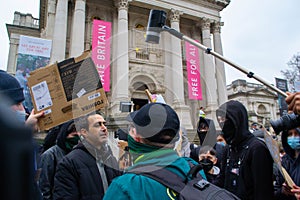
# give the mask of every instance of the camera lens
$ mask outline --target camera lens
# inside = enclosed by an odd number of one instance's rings
[[[277,120],[271,120],[270,122],[274,130],[277,134],[281,132],[282,131],[293,129],[299,126],[300,126],[300,116],[293,113],[292,114],[288,114],[283,116],[279,119]]]

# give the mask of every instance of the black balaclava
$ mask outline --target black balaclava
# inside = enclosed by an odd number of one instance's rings
[[[216,142],[216,136],[217,138],[216,129],[213,120],[207,118],[201,117],[199,117],[199,119],[197,129],[197,133],[200,141],[200,145],[208,145],[213,146]],[[206,132],[201,132],[200,130],[202,126],[206,126],[208,127],[208,131]],[[206,144],[203,144],[204,143]]]
[[[236,129],[234,125],[234,124],[231,119],[227,119],[223,124],[220,124],[220,126],[223,125],[222,128],[223,136],[226,141],[232,141],[232,139],[233,139],[235,135]]]
[[[243,104],[238,101],[232,100],[229,101],[221,105],[216,111],[216,117],[221,116],[226,118],[226,121],[223,123],[219,123],[219,124],[222,129],[223,134],[224,132],[224,137],[226,141],[229,145],[233,145],[237,146],[239,145],[243,145],[242,142],[251,137],[255,137],[249,130],[249,126],[248,115],[247,111]]]

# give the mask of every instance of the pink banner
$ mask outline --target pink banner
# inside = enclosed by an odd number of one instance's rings
[[[187,42],[185,42],[186,53],[187,73],[188,81],[188,85],[189,99],[198,100],[202,100],[202,91],[200,77],[200,67],[199,52],[198,48],[191,44]]]
[[[109,22],[98,20],[93,20],[93,24],[92,43],[92,58],[97,68],[103,87],[105,91],[110,91],[110,50],[111,28],[111,22]]]

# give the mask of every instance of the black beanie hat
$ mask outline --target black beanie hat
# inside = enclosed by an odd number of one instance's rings
[[[20,84],[16,78],[6,72],[2,70],[0,70],[0,95],[4,95],[3,96],[8,98],[8,100],[10,100],[12,104],[17,104],[25,100],[24,96],[23,89],[20,85]]]
[[[160,143],[172,143],[176,142],[179,136],[178,133],[179,133],[180,123],[177,113],[169,106],[165,104],[159,103],[152,103],[144,105],[140,110],[131,113],[127,116],[127,120],[133,123],[137,131],[137,133],[150,141]],[[169,140],[163,140],[162,137],[165,133],[172,138]]]

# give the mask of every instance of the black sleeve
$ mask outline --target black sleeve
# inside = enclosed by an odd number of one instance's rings
[[[41,172],[39,182],[39,186],[44,200],[51,200],[52,198],[52,192],[54,183],[55,165],[55,158],[54,154],[50,151],[46,151],[41,155],[40,164]]]
[[[73,167],[72,162],[66,157],[64,157],[58,164],[54,180],[54,186],[53,199],[56,200],[62,199],[67,200],[75,200],[79,199],[79,191],[80,191],[77,184],[77,180],[75,171],[76,171]]]

